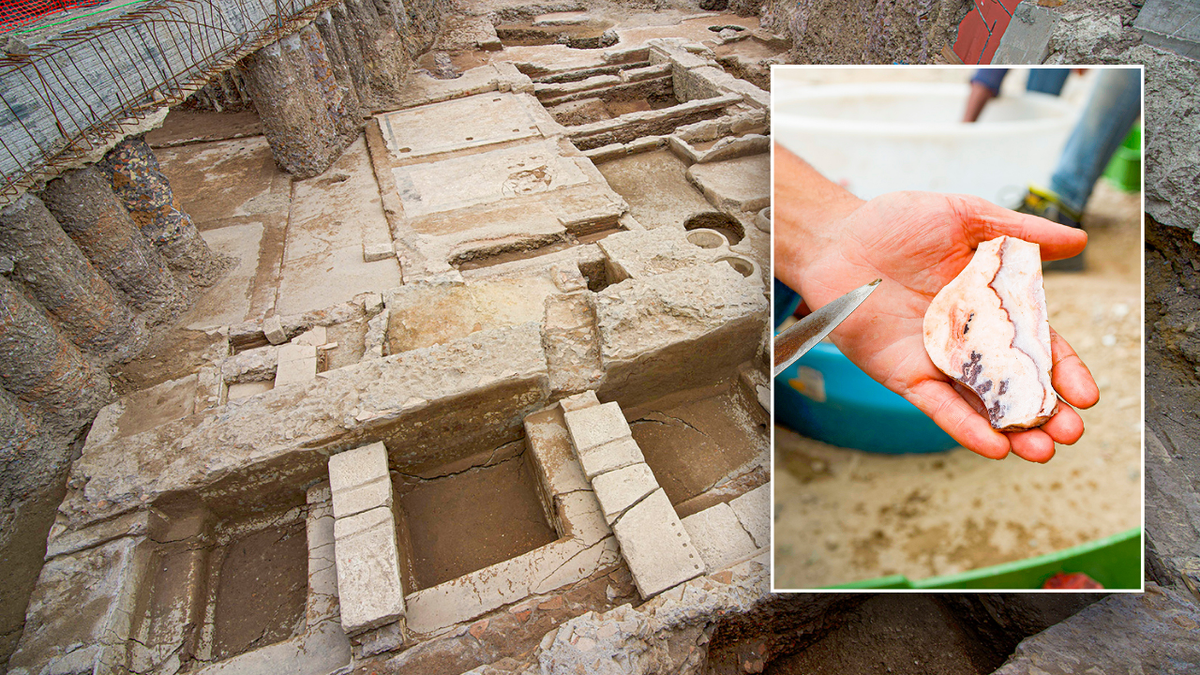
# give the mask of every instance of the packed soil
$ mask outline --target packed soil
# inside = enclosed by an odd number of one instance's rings
[[[229,545],[220,570],[214,620],[213,656],[218,660],[287,639],[294,634],[305,613],[308,573],[308,555],[305,522],[301,520],[291,524],[266,528],[237,539]]]
[[[736,381],[728,380],[713,386],[683,391],[625,411],[632,434],[657,480],[671,502],[676,506],[752,468],[757,458],[764,457],[769,442],[766,417],[757,401],[747,401]]]
[[[942,675],[981,675],[992,672],[1003,663],[1005,656],[989,649],[961,626],[935,596],[914,594],[880,594],[848,613],[844,624],[804,651],[771,661],[764,672],[770,675],[799,675],[811,673],[837,673],[911,675],[938,673]]]
[[[1081,413],[1085,423],[1085,436],[1075,446],[1060,446],[1054,459],[1042,466],[1012,456],[997,463],[960,448],[937,454],[887,455],[833,447],[775,427],[775,588],[815,588],[896,574],[916,579],[945,575],[1054,552],[1138,527],[1141,523],[1142,446],[1142,396],[1141,355],[1142,311],[1140,196],[1120,193],[1100,182],[1083,223],[1090,237],[1084,273],[1047,272],[1045,285],[1051,325],[1069,341],[1090,368],[1101,391],[1101,403]]]
[[[547,520],[537,493],[535,476],[523,453],[507,460],[422,482],[400,494],[400,502],[408,528],[411,544],[410,556],[418,588],[427,588],[517,556],[554,541],[558,536]]]

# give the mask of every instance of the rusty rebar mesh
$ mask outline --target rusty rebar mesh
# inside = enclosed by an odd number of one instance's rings
[[[0,206],[6,205],[25,190],[60,173],[95,150],[104,148],[126,124],[165,106],[177,104],[244,57],[308,23],[336,0],[160,0],[139,5],[129,12],[74,30],[69,30],[30,47],[27,54],[0,55]]]

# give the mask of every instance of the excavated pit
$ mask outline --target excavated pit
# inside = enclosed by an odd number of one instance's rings
[[[392,478],[400,513],[398,526],[401,540],[407,537],[414,591],[436,585],[526,553],[557,539],[558,534],[544,516],[552,507],[542,502],[538,490],[536,472],[522,438],[474,460],[481,462],[471,468],[427,480],[393,471]]]

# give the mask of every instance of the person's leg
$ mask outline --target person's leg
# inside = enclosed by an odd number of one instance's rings
[[[1070,73],[1070,69],[1064,68],[1031,68],[1026,84],[1026,90],[1058,96],[1062,89]]]
[[[1067,142],[1050,182],[1049,187],[1063,207],[1081,215],[1096,182],[1140,113],[1140,74],[1137,68],[1113,68],[1102,70],[1095,88]]]

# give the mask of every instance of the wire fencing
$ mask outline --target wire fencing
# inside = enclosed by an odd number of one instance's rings
[[[6,205],[30,187],[53,176],[108,145],[124,125],[162,107],[174,105],[249,54],[308,23],[335,0],[149,0],[113,17],[58,33],[17,52],[0,55],[0,206]]]

